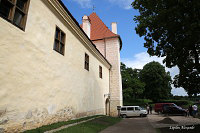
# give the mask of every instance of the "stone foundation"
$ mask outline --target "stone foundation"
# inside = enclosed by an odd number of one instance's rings
[[[14,113],[18,115],[15,116],[8,113],[10,112],[5,112],[4,115],[1,115],[0,120],[0,131],[3,130],[1,131],[12,133],[18,132],[35,128],[45,125],[51,124],[60,121],[66,121],[72,119],[74,116],[73,111],[71,107],[66,107],[58,111],[54,114],[49,114],[47,109],[43,108],[44,109],[36,109],[30,110],[26,113],[22,119],[20,119],[20,115],[21,117],[22,113]],[[13,112],[12,114],[14,114]]]
[[[0,133],[15,133],[22,132],[26,130],[34,129],[40,127],[44,125],[47,125],[61,121],[67,121],[73,119],[78,118],[95,115],[102,114],[104,114],[104,109],[102,109],[91,111],[79,113],[75,114],[72,109],[71,107],[66,107],[58,111],[54,114],[49,114],[47,110],[48,109],[42,108],[44,109],[39,109],[29,110],[24,117],[24,119],[17,121],[11,120],[7,114],[7,117],[5,112],[3,117],[3,115],[0,115]]]

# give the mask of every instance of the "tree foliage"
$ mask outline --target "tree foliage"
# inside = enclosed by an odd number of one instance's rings
[[[144,66],[140,73],[141,80],[145,83],[145,89],[144,94],[145,98],[152,99],[150,100],[157,101],[161,99],[167,99],[171,94],[171,86],[170,81],[171,83],[171,77],[169,72],[166,73],[165,70],[164,66],[163,66],[159,63],[154,61],[149,63]]]
[[[178,75],[176,75],[174,79],[174,83],[175,87],[183,87],[187,91],[189,95],[200,93],[200,65],[199,61],[200,57],[200,0],[135,0],[132,4],[133,8],[138,9],[140,14],[133,19],[138,23],[136,28],[136,32],[140,37],[143,36],[145,40],[144,47],[148,48],[148,52],[151,56],[166,57],[163,61],[167,67],[171,68],[177,65],[180,71]]]
[[[139,79],[139,74],[140,70],[138,69],[134,69],[126,67],[126,65],[122,63],[121,64],[121,71],[122,79],[123,95],[124,99],[130,99],[135,98],[143,94],[145,84]]]

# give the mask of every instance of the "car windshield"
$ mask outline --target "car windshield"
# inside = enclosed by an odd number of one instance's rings
[[[175,104],[172,105],[177,108],[181,109],[183,109]]]
[[[144,110],[144,108],[143,107],[139,107],[140,110]]]

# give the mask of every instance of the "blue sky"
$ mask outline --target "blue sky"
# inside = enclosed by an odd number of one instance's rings
[[[131,2],[132,4],[133,0],[62,0],[65,5],[74,17],[79,23],[82,23],[82,16],[87,15],[89,16],[93,11],[93,4],[95,7],[95,11],[97,14],[107,26],[109,29],[112,22],[117,22],[118,26],[118,33],[121,37],[123,45],[122,44],[121,57],[121,61],[127,65],[129,67],[142,69],[145,64],[154,60],[160,62],[162,65],[162,62],[163,58],[153,57],[151,57],[146,53],[147,49],[143,47],[144,40],[137,35],[135,31],[135,28],[137,24],[133,21],[134,16],[139,14],[137,10],[134,10],[131,6]],[[178,88],[176,89],[172,86],[173,87],[172,92],[173,95],[186,95],[186,93],[183,88]],[[179,72],[177,67],[171,69],[167,68],[166,67],[166,71],[170,71],[172,77]]]

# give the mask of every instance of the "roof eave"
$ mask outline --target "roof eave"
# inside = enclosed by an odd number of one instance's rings
[[[69,15],[73,20],[75,23],[83,33],[88,39],[91,43],[93,46],[104,59],[110,66],[111,68],[112,66],[110,63],[101,53],[96,47],[94,44],[86,34],[80,26],[78,22],[77,21],[69,11],[66,7],[62,1],[63,0],[58,0],[58,1],[60,4]]]
[[[97,39],[93,39],[92,41],[96,41],[106,39],[112,38],[116,38],[117,37],[119,39],[120,45],[120,52],[122,48],[122,41],[120,35],[117,35],[117,36],[106,37]]]

